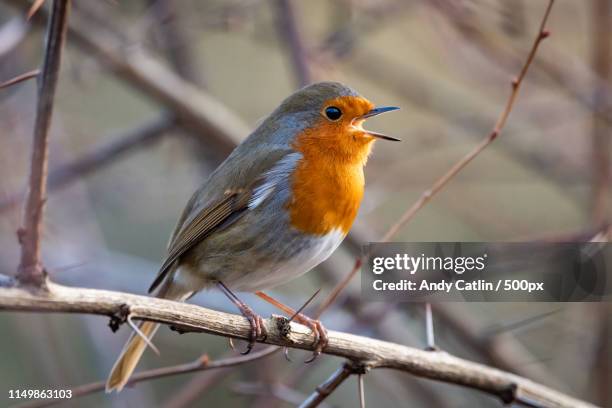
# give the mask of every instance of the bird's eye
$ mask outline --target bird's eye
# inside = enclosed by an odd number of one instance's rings
[[[342,115],[342,111],[338,108],[334,106],[330,106],[325,109],[325,114],[327,118],[333,121],[335,121],[339,119]]]

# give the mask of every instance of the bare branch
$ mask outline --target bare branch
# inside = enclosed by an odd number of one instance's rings
[[[237,366],[261,359],[281,350],[277,347],[271,346],[244,356],[226,358],[215,361],[210,361],[208,355],[204,354],[193,362],[143,371],[133,375],[127,384],[128,387],[140,382],[168,377],[183,374]],[[72,398],[80,397],[105,390],[105,381],[100,381],[72,388]],[[20,408],[38,408],[56,405],[62,402],[61,400],[48,400],[42,400],[34,401],[20,406]]]
[[[7,88],[11,86],[25,81],[36,77],[40,74],[40,70],[36,69],[37,70],[32,70],[17,76],[0,84],[0,89]]]
[[[518,402],[559,407],[586,407],[591,405],[521,377],[458,358],[441,351],[425,351],[387,342],[340,332],[329,331],[329,343],[324,352],[358,362],[368,368],[389,368],[411,373],[418,376],[473,388],[496,396],[505,402]],[[250,325],[244,317],[206,309],[193,305],[111,291],[66,287],[48,282],[48,292],[33,292],[17,287],[0,289],[0,310],[42,312],[84,313],[111,316],[116,324],[123,322],[128,314],[133,319],[148,320],[170,325],[185,331],[199,331],[232,338],[249,339]],[[265,343],[280,346],[309,350],[314,349],[312,332],[304,326],[279,318],[272,318],[264,321],[268,335]]]
[[[303,38],[300,34],[295,15],[294,5],[291,0],[276,0],[275,4],[277,13],[277,24],[279,36],[284,43],[290,56],[292,65],[296,76],[296,81],[300,87],[307,85],[312,81],[311,75]]]
[[[122,155],[155,142],[175,125],[175,121],[166,115],[162,114],[156,117],[127,130],[122,131],[117,135],[105,136],[101,139],[110,139],[111,142],[95,147],[89,152],[75,160],[50,170],[48,178],[48,192],[52,192],[61,188],[76,180],[108,165],[119,159]],[[22,202],[25,193],[17,191],[9,194],[4,199],[0,200],[0,213],[10,209]]]
[[[535,56],[541,42],[549,36],[549,32],[544,30],[553,5],[555,0],[550,0],[541,22],[538,33],[525,62],[517,78],[512,81],[512,90],[506,104],[497,121],[491,133],[480,142],[472,151],[467,154],[454,165],[426,191],[422,193],[421,197],[408,209],[404,212],[398,221],[389,228],[380,241],[381,242],[387,242],[393,238],[408,222],[412,220],[416,213],[428,203],[434,195],[440,191],[462,170],[489,145],[497,138],[502,131],[511,112],[524,78]],[[338,283],[332,292],[324,302],[319,310],[319,315],[329,306],[343,289],[347,286],[350,281],[358,271],[362,261],[358,261],[356,265],[342,281]]]
[[[34,138],[30,165],[29,190],[24,213],[23,226],[20,230],[19,237],[22,250],[18,274],[18,278],[21,282],[41,286],[44,282],[44,274],[40,259],[40,239],[42,228],[44,204],[46,197],[46,189],[48,158],[48,135],[50,127],[56,86],[58,79],[62,53],[66,37],[70,0],[54,0],[46,38],[46,49],[39,87],[36,117],[34,128]]]
[[[347,379],[353,374],[363,374],[364,370],[364,367],[350,362],[346,362],[337,370],[323,383],[317,387],[315,391],[305,400],[300,404],[299,408],[313,408],[318,406],[342,384]]]
[[[27,20],[30,20],[43,5],[45,1],[46,0],[35,0],[28,11],[26,16]]]
[[[191,84],[180,77],[144,49],[130,49],[129,53],[124,51],[123,44],[109,31],[92,22],[82,13],[75,9],[74,16],[69,27],[70,38],[76,45],[87,50],[117,76],[158,102],[168,111],[176,115],[182,124],[194,131],[195,135],[202,137],[205,142],[212,144],[223,154],[227,154],[248,135],[249,130],[240,118],[209,94],[196,88]],[[33,21],[40,23],[46,15],[44,7],[33,17]],[[8,3],[20,8],[24,7],[23,1],[17,0],[7,0]]]
[[[152,0],[151,5],[153,16],[156,21],[157,29],[161,35],[162,47],[174,69],[180,77],[200,87],[204,88],[204,82],[201,73],[201,69],[196,63],[189,41],[186,37],[184,30],[184,22],[182,18],[181,11],[176,1],[172,0]]]

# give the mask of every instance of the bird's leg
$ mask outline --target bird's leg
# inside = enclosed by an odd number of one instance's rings
[[[216,283],[220,289],[237,307],[243,316],[248,320],[251,327],[251,330],[248,342],[247,349],[240,354],[247,355],[252,349],[256,340],[260,338],[265,339],[267,335],[265,327],[263,323],[263,319],[233,293],[226,285],[220,281]]]
[[[314,341],[313,343],[315,347],[312,357],[305,361],[308,363],[314,361],[321,353],[328,343],[327,331],[320,321],[309,317],[280,302],[261,291],[257,291],[255,294],[262,299],[276,307],[285,313],[297,322],[310,328],[314,336]]]

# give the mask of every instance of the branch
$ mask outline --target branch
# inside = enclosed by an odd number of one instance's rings
[[[302,87],[310,83],[312,79],[304,43],[303,38],[300,34],[295,16],[294,6],[291,0],[276,0],[275,4],[277,15],[277,28],[279,35],[284,43],[288,53],[289,53],[298,85]]]
[[[462,170],[500,135],[511,112],[525,76],[537,52],[540,43],[549,36],[549,32],[544,29],[555,0],[550,0],[539,27],[539,31],[525,62],[517,78],[512,81],[512,90],[505,107],[498,118],[491,133],[480,142],[472,151],[467,154],[454,165],[427,190],[422,195],[413,205],[404,212],[398,221],[389,228],[379,242],[387,242],[397,235],[401,228],[413,219],[417,212],[422,208],[439,192]],[[318,311],[319,316],[333,303],[340,293],[348,284],[359,270],[361,265],[361,260],[357,260],[355,265],[346,277],[338,283]]]
[[[29,190],[24,213],[23,225],[19,233],[20,242],[22,250],[18,274],[18,278],[21,282],[41,286],[44,282],[44,272],[40,262],[40,238],[42,231],[43,214],[46,195],[46,189],[48,158],[48,137],[51,121],[55,91],[58,79],[62,52],[66,37],[68,15],[70,4],[70,0],[54,0],[47,32],[45,53],[38,95],[36,118],[34,126],[34,139],[31,158],[31,166],[29,180]]]
[[[155,142],[175,125],[175,120],[167,115],[161,114],[132,128],[121,131],[118,135],[102,136],[101,139],[110,139],[108,143],[95,147],[89,152],[71,162],[58,166],[50,171],[48,177],[48,193],[53,192],[84,176],[111,164],[125,154],[133,150]],[[25,194],[21,191],[15,191],[0,200],[0,213],[11,209],[21,203]]]
[[[340,332],[329,331],[329,343],[324,352],[358,362],[369,368],[389,368],[410,373],[422,377],[455,384],[483,391],[499,398],[506,403],[517,402],[532,406],[577,407],[588,407],[592,405],[565,395],[561,393],[518,376],[455,357],[440,351],[430,352],[382,341]],[[18,287],[0,288],[0,310],[96,314],[109,316],[116,327],[129,316],[134,319],[149,320],[173,326],[185,331],[199,331],[232,338],[249,339],[250,325],[244,317],[207,309],[193,305],[124,293],[83,288],[71,288],[48,282],[48,292],[33,292]],[[268,335],[265,343],[280,346],[308,350],[313,350],[313,335],[307,327],[276,317],[264,321]]]
[[[36,69],[35,69],[19,75],[2,83],[0,83],[0,89],[3,89],[28,80],[36,77],[40,74],[40,70]]]
[[[305,400],[300,404],[299,408],[313,408],[318,406],[342,384],[347,379],[353,374],[362,374],[365,372],[365,368],[361,365],[350,362],[345,362],[342,366],[331,375],[325,382],[318,386],[314,392]]]
[[[215,361],[210,361],[206,353],[194,361],[188,363],[148,370],[136,373],[131,377],[127,384],[128,387],[140,382],[168,377],[171,376],[209,370],[226,368],[244,364],[258,360],[268,356],[276,352],[281,349],[271,346],[244,356],[226,358]],[[72,388],[72,398],[76,398],[98,392],[103,391],[106,385],[106,381],[100,381]],[[51,406],[61,403],[62,400],[46,400],[33,401],[19,406],[19,408],[39,408]]]
[[[490,134],[481,141],[472,151],[467,154],[452,167],[426,191],[422,193],[421,197],[402,215],[397,223],[391,226],[382,239],[383,242],[389,241],[398,233],[400,229],[413,219],[417,212],[423,207],[440,191],[445,187],[447,183],[451,180],[499,136],[503,130],[513,107],[526,74],[537,52],[539,46],[543,40],[549,36],[549,32],[545,30],[546,23],[555,0],[549,0],[549,2],[540,25],[539,31],[525,62],[517,78],[512,81],[512,90],[504,108],[497,120],[493,129]]]
[[[93,22],[75,8],[74,17],[69,26],[71,42],[80,47],[89,51],[93,57],[109,68],[116,76],[155,100],[167,110],[175,115],[198,136],[208,143],[214,143],[221,153],[228,154],[249,132],[243,121],[208,93],[200,90],[181,78],[165,65],[144,49],[131,49],[127,53],[122,43],[113,33]],[[33,22],[42,23],[46,15],[46,10],[42,7],[33,18]],[[20,0],[4,0],[9,4],[22,9],[28,5]]]

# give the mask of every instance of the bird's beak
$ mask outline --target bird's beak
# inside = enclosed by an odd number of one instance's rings
[[[390,106],[386,107],[379,107],[372,109],[364,115],[361,116],[357,119],[362,121],[368,118],[387,112],[393,111],[399,109],[399,107]],[[396,138],[376,132],[365,130],[368,134],[376,138],[393,141],[401,141],[401,139]]]

